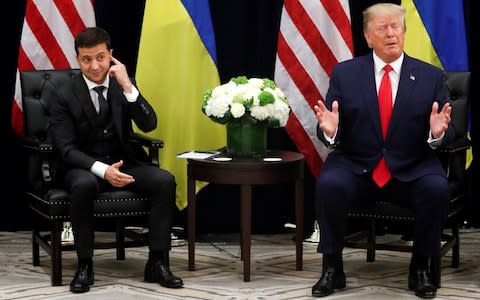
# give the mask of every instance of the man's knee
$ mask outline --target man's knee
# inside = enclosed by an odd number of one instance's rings
[[[95,194],[98,192],[98,182],[96,178],[92,173],[86,172],[85,173],[77,176],[72,180],[69,182],[71,182],[70,187],[71,193],[80,192],[86,194],[86,195]]]

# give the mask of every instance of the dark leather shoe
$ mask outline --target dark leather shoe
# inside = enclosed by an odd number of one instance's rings
[[[328,267],[322,275],[318,282],[312,287],[312,297],[324,297],[329,295],[333,293],[335,289],[342,289],[346,287],[346,277],[344,272],[340,272],[336,271],[333,267]]]
[[[408,288],[415,291],[415,295],[422,298],[434,298],[436,295],[437,287],[433,283],[430,273],[425,269],[419,269],[409,273],[408,284]]]
[[[182,279],[173,275],[168,266],[168,265],[163,264],[159,261],[155,262],[147,262],[145,269],[144,276],[144,281],[147,282],[154,283],[152,282],[158,283],[162,286],[168,288],[183,288],[183,283]]]
[[[89,291],[91,285],[95,284],[94,283],[94,276],[93,271],[91,266],[87,265],[79,265],[74,277],[70,284],[70,291],[74,293],[84,293]]]

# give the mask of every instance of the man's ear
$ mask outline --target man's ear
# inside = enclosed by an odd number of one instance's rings
[[[370,37],[368,32],[364,32],[364,37],[366,41],[369,48],[372,48],[370,44]]]

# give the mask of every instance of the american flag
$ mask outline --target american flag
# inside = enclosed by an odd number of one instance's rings
[[[95,25],[95,17],[92,1],[80,0],[27,0],[20,44],[16,80],[15,93],[12,108],[12,126],[19,136],[23,136],[23,122],[22,105],[19,72],[25,70],[72,68],[78,67],[75,57],[74,42],[74,38],[83,28]]]
[[[275,81],[288,99],[292,109],[292,113],[285,128],[290,137],[298,149],[305,157],[307,165],[314,176],[318,175],[323,162],[328,154],[328,150],[318,139],[316,135],[317,120],[313,108],[318,100],[324,100],[328,89],[329,79],[335,64],[353,57],[353,43],[351,30],[350,11],[348,0],[285,0],[282,12],[275,69]]]

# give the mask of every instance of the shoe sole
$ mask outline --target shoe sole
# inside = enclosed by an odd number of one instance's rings
[[[89,291],[90,290],[90,286],[94,285],[94,280],[90,281],[86,290],[81,289],[77,289],[70,287],[70,291],[73,293],[84,293]]]
[[[89,286],[85,289],[78,289],[70,288],[70,292],[75,293],[84,293],[89,292],[90,288]]]
[[[340,282],[335,285],[333,290],[331,291],[323,291],[325,292],[320,291],[316,292],[312,291],[312,297],[325,297],[330,295],[334,293],[336,289],[337,290],[342,290],[346,288],[346,282]]]
[[[169,288],[177,289],[179,288],[183,288],[183,284],[177,285],[168,285],[148,278],[144,278],[144,282],[149,283],[156,283],[162,286],[162,287]]]

